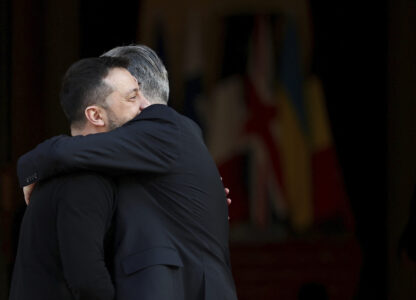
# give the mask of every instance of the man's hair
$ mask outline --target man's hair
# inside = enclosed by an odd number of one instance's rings
[[[67,118],[72,126],[79,126],[84,124],[86,120],[84,112],[87,107],[91,105],[99,105],[106,108],[105,98],[112,92],[112,88],[104,82],[105,78],[112,69],[117,68],[127,68],[128,64],[127,60],[121,58],[107,57],[102,57],[98,58],[88,58],[80,60],[71,65],[64,76],[60,93],[60,100],[62,108]]]
[[[127,59],[129,63],[127,68],[130,72],[138,81],[140,89],[149,102],[154,103],[162,103],[166,104],[168,102],[169,94],[169,84],[167,71],[162,61],[153,50],[146,46],[142,45],[132,45],[128,46],[123,46],[117,47],[103,54],[102,57],[108,56],[113,57],[119,57]]]

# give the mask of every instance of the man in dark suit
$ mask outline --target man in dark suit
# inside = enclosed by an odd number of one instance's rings
[[[138,96],[142,111],[139,115],[121,127],[110,132],[82,137],[55,137],[41,144],[19,160],[18,169],[19,180],[22,186],[60,174],[80,170],[93,170],[112,175],[120,175],[118,182],[118,206],[116,214],[115,241],[115,281],[118,299],[237,299],[230,266],[228,240],[228,211],[223,186],[216,166],[204,143],[200,129],[195,123],[167,106],[169,88],[166,69],[156,54],[146,46],[127,46],[111,50],[106,55],[128,58],[129,62],[128,68],[140,84]],[[122,116],[114,111],[116,119]]]
[[[51,300],[79,299],[92,300],[114,299],[115,292],[110,275],[105,263],[104,248],[115,208],[115,187],[113,181],[99,174],[84,171],[50,178],[40,182],[33,193],[30,204],[27,208],[21,226],[17,255],[13,273],[10,295],[10,300],[24,300],[28,299]],[[106,57],[82,60],[72,65],[64,77],[60,98],[62,106],[71,124],[71,135],[84,135],[107,131],[116,126],[109,109],[120,94],[126,94],[128,100],[137,96],[138,90],[137,82],[125,68],[128,63],[124,60]],[[133,116],[138,113],[139,106],[137,101],[128,102],[128,110]],[[109,249],[113,248],[110,242]]]

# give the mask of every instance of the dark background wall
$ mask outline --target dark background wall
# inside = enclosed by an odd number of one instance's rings
[[[327,105],[333,129],[336,146],[338,152],[357,225],[357,237],[363,250],[363,263],[361,271],[361,282],[358,293],[362,299],[369,298],[385,299],[387,292],[387,242],[386,233],[387,225],[387,113],[388,93],[387,72],[388,50],[388,14],[386,0],[375,5],[364,3],[350,2],[328,4],[312,1],[312,9],[315,15],[316,62],[315,67],[323,79],[328,99]]]
[[[411,192],[416,181],[414,153],[416,149],[416,126],[414,120],[416,89],[414,83],[416,58],[415,24],[416,2],[408,0],[394,1],[379,1],[376,6],[357,1],[329,4],[311,0],[310,8],[313,19],[314,54],[312,68],[321,79],[327,96],[327,106],[335,143],[356,223],[355,235],[360,245],[362,260],[359,283],[355,292],[357,299],[414,299],[416,277],[412,268],[399,260],[396,254],[398,237],[406,222]],[[70,64],[81,57],[97,56],[114,46],[146,41],[141,34],[145,29],[140,21],[142,5],[139,1],[122,0],[107,6],[101,1],[1,0],[1,30],[0,118],[1,232],[2,243],[0,299],[6,299],[7,279],[12,264],[17,231],[16,222],[23,207],[23,199],[16,183],[15,164],[18,157],[47,137],[67,131],[67,125],[57,100],[61,77]],[[175,109],[182,110],[181,100],[172,102]],[[166,3],[167,10],[175,5]]]

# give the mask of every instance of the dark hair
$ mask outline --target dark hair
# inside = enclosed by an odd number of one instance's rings
[[[128,69],[130,72],[137,80],[141,90],[145,97],[152,103],[167,103],[169,96],[169,84],[167,71],[162,61],[154,51],[148,47],[143,45],[131,45],[129,46],[125,46],[117,47],[103,54],[102,58],[106,56],[126,58],[129,62]]]
[[[67,118],[73,127],[86,121],[84,113],[86,107],[94,104],[104,106],[105,108],[105,98],[112,92],[112,88],[106,84],[103,80],[113,68],[127,68],[128,61],[122,58],[106,57],[88,58],[80,60],[71,65],[64,76],[60,93],[60,100],[62,108]]]

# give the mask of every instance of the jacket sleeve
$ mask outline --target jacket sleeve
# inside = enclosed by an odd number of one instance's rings
[[[58,202],[57,217],[57,233],[60,256],[64,275],[67,283],[76,300],[109,300],[114,299],[115,291],[110,275],[105,263],[104,248],[104,240],[112,219],[114,204],[114,192],[112,184],[98,175],[87,175],[83,176],[75,176],[62,187],[57,198]]]
[[[67,136],[58,136],[45,141],[18,159],[17,170],[20,185],[24,186],[40,180],[48,178],[54,175],[80,170],[88,170],[101,172],[114,176],[129,173],[145,172],[152,173],[163,173],[168,171],[175,162],[179,154],[176,137],[179,131],[173,122],[166,120],[141,119],[137,118],[110,132],[71,137]]]

